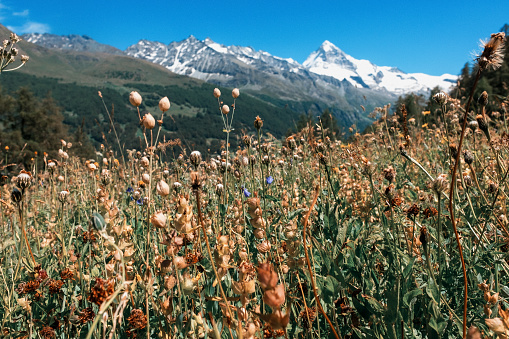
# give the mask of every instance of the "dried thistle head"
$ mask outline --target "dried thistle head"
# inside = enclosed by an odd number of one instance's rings
[[[432,190],[438,194],[438,195],[446,191],[448,187],[447,177],[445,174],[441,174],[435,178],[430,185]]]
[[[481,42],[481,46],[483,47],[483,52],[476,59],[480,69],[483,70],[490,68],[494,70],[498,68],[502,65],[504,55],[503,52],[505,38],[505,34],[506,33],[502,32],[492,34],[490,40],[487,42]]]

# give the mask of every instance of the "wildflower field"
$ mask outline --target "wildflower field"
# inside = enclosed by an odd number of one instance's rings
[[[406,106],[377,108],[371,115],[377,120],[365,134],[356,134],[346,141],[332,140],[323,126],[312,124],[282,141],[264,132],[264,124],[270,123],[270,117],[257,117],[251,130],[242,133],[231,128],[236,112],[235,103],[243,98],[238,89],[227,95],[216,89],[209,98],[218,102],[217,118],[224,121],[225,143],[220,155],[205,159],[198,151],[183,148],[180,156],[170,160],[160,134],[163,119],[172,112],[169,98],[160,99],[159,112],[138,112],[145,149],[123,151],[115,132],[94,160],[74,157],[72,145],[62,140],[58,160],[41,155],[30,165],[2,178],[0,192],[0,334],[7,338],[461,338],[507,338],[509,334],[509,222],[507,217],[509,134],[507,123],[507,98],[493,100],[488,92],[474,98],[475,86],[486,70],[499,67],[504,34],[493,34],[477,58],[475,85],[463,98],[440,92],[432,98],[440,108],[416,118],[407,116]],[[129,103],[138,109],[144,98],[132,91]],[[228,142],[233,135],[241,137],[242,146],[231,150]],[[9,164],[7,149],[2,149],[3,164]]]

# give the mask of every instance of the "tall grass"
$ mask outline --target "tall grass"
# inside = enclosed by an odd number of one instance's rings
[[[346,143],[330,139],[321,125],[310,125],[282,142],[263,132],[262,124],[270,124],[270,117],[256,118],[253,129],[243,136],[243,146],[235,150],[228,148],[234,110],[223,108],[220,93],[215,92],[225,124],[226,142],[220,156],[204,160],[199,153],[182,149],[182,155],[169,163],[161,161],[167,143],[158,143],[160,132],[152,133],[170,104],[161,100],[161,114],[139,116],[146,147],[121,159],[121,144],[110,142],[116,149],[103,148],[95,160],[74,158],[72,145],[62,142],[59,159],[46,159],[44,168],[27,168],[1,186],[0,297],[0,327],[4,337],[57,338],[124,338],[128,337],[199,338],[475,338],[490,337],[508,338],[509,325],[507,184],[509,147],[503,116],[486,108],[495,106],[487,92],[476,105],[472,93],[466,103],[442,93],[435,98],[441,107],[433,123],[415,126],[403,106],[391,113],[388,106],[374,110],[379,116],[370,133],[356,135]],[[478,78],[497,61],[499,35],[493,36],[478,60]],[[131,92],[131,103],[138,108],[143,98]],[[233,91],[234,100],[241,101],[238,90]]]

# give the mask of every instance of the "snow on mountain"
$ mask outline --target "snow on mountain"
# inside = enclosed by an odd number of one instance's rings
[[[46,33],[42,34],[38,33],[22,34],[22,39],[32,43],[40,45],[47,48],[78,51],[108,53],[110,54],[123,55],[124,52],[112,46],[100,43],[85,35],[82,36],[78,35],[70,35],[62,36]]]
[[[399,95],[411,92],[420,93],[429,93],[432,88],[438,86],[445,91],[449,91],[456,82],[457,76],[446,74],[439,76],[434,76],[421,73],[406,73],[394,67],[380,66],[375,65],[368,60],[358,60],[347,54],[330,42],[326,40],[315,52],[311,53],[303,64],[309,71],[317,74],[334,77],[339,80],[345,80],[357,87],[361,87],[376,90],[384,90]]]

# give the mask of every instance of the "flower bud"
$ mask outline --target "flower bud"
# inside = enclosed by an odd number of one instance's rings
[[[157,183],[156,188],[156,190],[158,194],[164,197],[169,195],[169,186],[165,181],[161,180]]]
[[[230,109],[228,105],[223,105],[221,111],[222,109],[222,113],[226,115],[230,112]]]
[[[11,200],[16,203],[20,202],[22,199],[22,193],[17,189],[15,187],[11,193]]]
[[[235,99],[239,97],[240,93],[238,88],[234,88],[232,91],[232,97]]]
[[[221,95],[221,91],[217,88],[215,88],[213,92],[214,97],[219,98]]]
[[[254,123],[254,127],[258,130],[259,130],[262,128],[263,124],[263,121],[258,115],[255,119]]]
[[[132,105],[136,107],[138,107],[140,106],[142,102],[142,98],[141,96],[138,92],[134,91],[132,91],[129,96],[129,100]]]
[[[148,184],[150,181],[150,175],[148,173],[144,173],[142,176],[142,181],[146,184]]]
[[[144,167],[148,167],[149,165],[149,159],[147,157],[143,157],[139,160],[141,161],[141,165]]]
[[[163,97],[159,102],[159,109],[163,112],[165,112],[169,110],[170,106],[170,102],[168,98],[169,97]]]
[[[488,93],[485,91],[483,91],[479,97],[478,99],[478,103],[482,106],[487,106],[488,102]]]
[[[191,163],[195,166],[197,166],[201,163],[202,157],[200,152],[198,151],[192,151],[190,155],[190,159]]]
[[[64,190],[62,191],[58,194],[58,198],[61,203],[64,203],[66,200],[69,194],[69,191],[68,190]]]
[[[142,119],[143,126],[147,129],[153,129],[155,126],[155,118],[149,113],[147,113]]]
[[[165,228],[166,224],[167,218],[161,211],[157,211],[151,218],[150,220],[153,225],[158,228]]]

